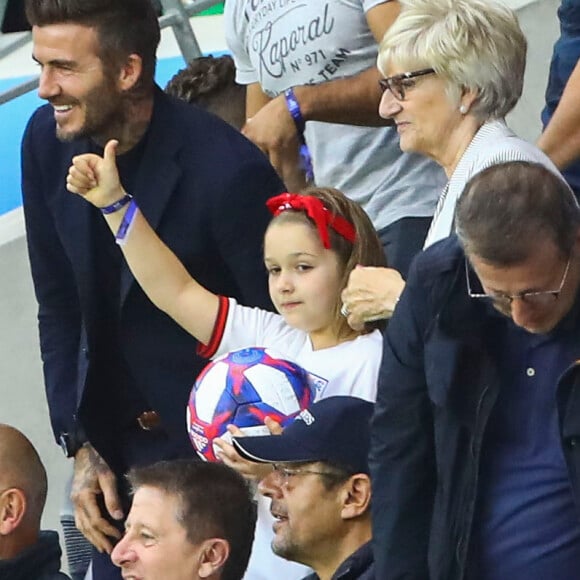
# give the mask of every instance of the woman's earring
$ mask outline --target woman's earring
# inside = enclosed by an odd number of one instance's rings
[[[463,104],[459,106],[459,112],[463,115],[467,114],[468,110],[467,106]]]

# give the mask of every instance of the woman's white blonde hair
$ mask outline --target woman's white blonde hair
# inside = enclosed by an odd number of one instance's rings
[[[526,62],[527,42],[514,11],[494,0],[400,0],[401,14],[386,33],[381,43],[377,63],[379,69],[384,76],[391,65],[408,71],[424,68],[433,68],[439,77],[447,82],[449,97],[458,104],[463,90],[472,89],[478,96],[470,111],[481,120],[501,118],[511,111],[521,96]]]

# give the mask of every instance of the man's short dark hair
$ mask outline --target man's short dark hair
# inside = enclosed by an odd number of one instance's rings
[[[244,85],[240,85],[235,82],[235,66],[232,57],[228,55],[217,57],[209,55],[191,60],[187,67],[181,70],[170,80],[165,89],[167,93],[191,104],[195,104],[217,115],[238,129],[242,127],[245,121],[245,103],[246,89]]]
[[[40,27],[55,24],[72,23],[95,28],[99,41],[99,56],[107,70],[117,72],[130,54],[138,54],[142,60],[142,74],[132,92],[137,95],[150,91],[154,82],[156,59],[156,52],[160,39],[160,28],[151,0],[25,0],[26,15],[31,25]]]
[[[229,467],[219,463],[207,463],[195,460],[174,460],[158,462],[148,466],[131,469],[127,477],[134,493],[142,486],[153,487],[177,498],[181,506],[178,518],[187,533],[188,540],[194,545],[206,539],[216,537],[226,539],[230,546],[230,554],[224,566],[221,576],[223,580],[241,580],[247,567],[254,537],[256,520],[256,506],[249,488],[243,477]]]
[[[534,241],[543,237],[552,240],[563,256],[568,256],[573,246],[580,227],[580,209],[572,192],[563,179],[542,165],[521,160],[492,166],[475,175],[467,184],[456,208],[456,225],[457,233],[467,255],[474,255],[488,262],[508,266],[522,261],[529,257],[530,247]]]

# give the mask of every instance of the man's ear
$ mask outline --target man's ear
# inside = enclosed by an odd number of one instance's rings
[[[369,509],[371,497],[371,482],[369,476],[363,473],[352,475],[343,486],[343,500],[341,513],[341,517],[346,520],[358,517],[364,514]]]
[[[20,524],[26,512],[27,503],[25,495],[23,491],[17,488],[11,488],[0,494],[0,535],[7,535],[13,532]]]
[[[212,538],[202,542],[200,549],[200,557],[198,573],[200,578],[210,578],[224,566],[229,556],[230,548],[228,541],[222,538]]]
[[[136,54],[130,54],[120,69],[118,77],[118,86],[120,90],[125,91],[132,89],[139,80],[142,73],[142,58]]]

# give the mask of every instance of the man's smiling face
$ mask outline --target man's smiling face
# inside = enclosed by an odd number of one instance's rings
[[[96,29],[72,23],[33,26],[33,58],[41,67],[38,95],[53,105],[57,135],[60,140],[69,141],[83,137],[91,137],[98,141],[105,139],[111,129],[120,123],[123,117],[123,93],[116,87],[115,73],[107,70],[98,53],[99,41]]]
[[[114,548],[111,557],[114,563],[121,568],[124,580],[197,580],[202,547],[191,543],[188,538],[186,528],[177,520],[181,507],[178,498],[154,487],[142,486],[135,493],[131,509],[127,519],[125,535]]]

